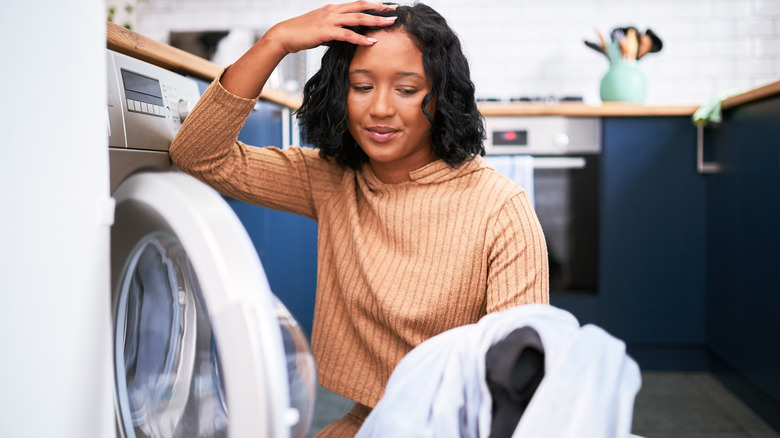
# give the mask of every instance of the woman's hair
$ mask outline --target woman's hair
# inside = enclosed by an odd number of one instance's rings
[[[422,99],[421,110],[432,126],[430,134],[434,153],[452,167],[456,167],[476,155],[484,155],[483,141],[485,134],[481,116],[476,106],[474,85],[471,81],[469,67],[458,38],[441,15],[426,5],[418,3],[412,6],[399,6],[396,10],[378,11],[372,10],[363,12],[373,15],[398,17],[393,25],[386,27],[356,27],[350,29],[362,35],[401,28],[408,34],[422,53],[424,71],[432,86],[431,91]],[[337,163],[356,169],[369,158],[358,145],[348,130],[346,101],[349,87],[348,70],[356,49],[356,45],[335,40],[321,59],[321,68],[305,85],[302,105],[296,113],[301,125],[303,141],[320,148],[320,156],[326,159],[334,158]],[[424,107],[435,99],[435,114],[431,115]]]

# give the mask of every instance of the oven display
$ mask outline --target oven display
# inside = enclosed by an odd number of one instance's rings
[[[528,146],[528,130],[511,130],[509,131],[492,131],[492,143],[496,146]]]

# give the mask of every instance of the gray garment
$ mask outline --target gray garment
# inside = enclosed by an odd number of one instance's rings
[[[534,394],[544,375],[544,350],[539,335],[533,328],[526,326],[513,331],[503,339],[489,348],[485,356],[486,380],[492,400],[492,418],[490,438],[507,438],[511,437],[522,415]]]

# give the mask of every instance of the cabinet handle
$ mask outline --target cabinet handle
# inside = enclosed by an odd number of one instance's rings
[[[704,125],[697,125],[697,170],[699,174],[712,174],[719,173],[721,169],[721,164],[714,162],[704,162]]]
[[[282,108],[281,113],[282,143],[279,148],[287,148],[292,145],[291,133],[290,129],[291,113],[289,108]]]
[[[585,168],[586,164],[585,158],[581,157],[533,157],[533,165],[534,169],[580,169]]]

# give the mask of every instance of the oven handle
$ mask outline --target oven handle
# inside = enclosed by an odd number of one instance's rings
[[[585,168],[586,164],[585,158],[581,157],[533,157],[533,165],[534,169],[580,169]]]

